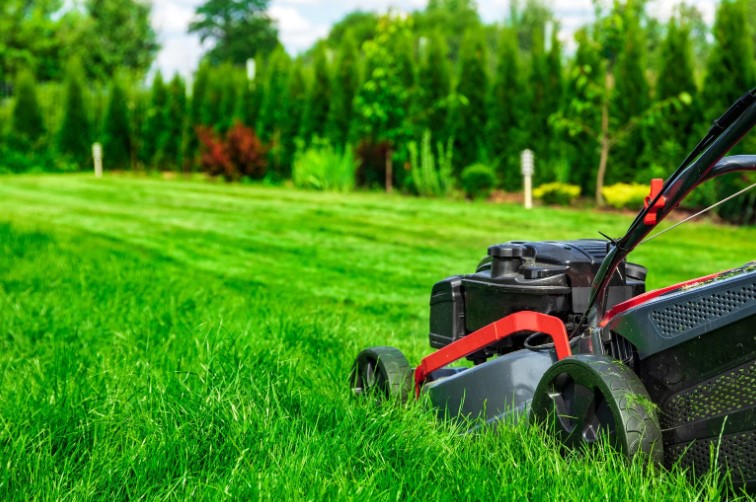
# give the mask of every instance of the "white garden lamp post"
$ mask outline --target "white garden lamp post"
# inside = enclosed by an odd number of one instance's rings
[[[94,171],[95,177],[99,178],[102,177],[103,169],[103,161],[102,163],[103,154],[102,145],[99,143],[94,143],[92,146],[92,151],[94,166]]]
[[[523,176],[524,190],[524,206],[527,210],[532,208],[532,177],[534,173],[534,153],[529,149],[524,149],[521,154],[521,172]]]

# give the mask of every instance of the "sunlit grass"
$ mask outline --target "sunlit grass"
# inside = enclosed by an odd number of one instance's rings
[[[428,352],[427,330],[428,296],[434,282],[448,275],[472,271],[489,244],[516,239],[568,239],[621,234],[631,219],[607,213],[541,208],[528,212],[516,206],[414,199],[372,193],[337,195],[269,188],[133,179],[92,179],[82,176],[0,177],[0,498],[172,498],[354,499],[507,500],[579,499],[642,500],[720,499],[725,482],[713,476],[693,484],[680,472],[669,473],[637,463],[627,465],[611,452],[561,457],[540,434],[521,425],[464,436],[453,424],[439,422],[421,405],[377,407],[352,399],[346,382],[352,360],[363,346],[389,344],[402,349],[414,363]],[[751,261],[755,230],[694,223],[639,248],[632,259],[649,267],[651,288]]]

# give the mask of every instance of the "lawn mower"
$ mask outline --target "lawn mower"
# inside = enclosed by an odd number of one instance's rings
[[[355,360],[350,377],[352,392],[403,400],[426,395],[441,417],[472,419],[479,424],[494,424],[504,419],[521,420],[548,427],[566,449],[593,445],[605,440],[629,457],[641,454],[668,466],[679,464],[697,476],[709,470],[714,451],[720,468],[730,469],[734,485],[756,488],[756,262],[652,291],[645,292],[646,268],[625,258],[698,185],[723,174],[756,170],[756,155],[723,156],[756,124],[756,92],[755,88],[740,98],[715,122],[708,133],[667,180],[654,179],[643,208],[621,238],[531,242],[515,241],[491,246],[473,274],[451,276],[433,285],[430,300],[430,346],[437,349],[413,368],[398,349],[381,346],[363,350]],[[449,366],[467,357],[467,367]]]

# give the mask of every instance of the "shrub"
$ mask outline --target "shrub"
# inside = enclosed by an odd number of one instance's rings
[[[222,176],[228,181],[234,181],[244,177],[260,179],[265,175],[267,149],[256,136],[253,130],[236,121],[223,139],[211,128],[199,125],[196,132],[201,146],[201,164],[204,170],[212,176]]]
[[[461,184],[467,196],[471,198],[487,198],[493,189],[496,181],[494,170],[487,165],[478,163],[464,168],[461,174]]]
[[[619,183],[608,186],[602,188],[602,195],[608,205],[617,209],[639,209],[643,206],[645,197],[649,194],[649,186],[635,183],[630,184],[624,183]]]
[[[420,196],[436,196],[440,197],[448,195],[452,190],[454,182],[452,172],[452,157],[453,153],[452,140],[448,142],[446,150],[441,143],[437,143],[438,161],[438,169],[436,165],[436,161],[431,146],[431,133],[427,129],[423,135],[419,154],[416,141],[410,142],[408,146],[410,155],[411,165],[410,170],[412,187]]]
[[[549,205],[570,205],[581,193],[580,186],[563,183],[553,182],[541,185],[533,191],[534,197]]]
[[[296,186],[303,188],[309,188],[327,191],[350,191],[354,189],[355,183],[355,175],[358,164],[354,157],[351,148],[347,146],[343,153],[335,149],[327,142],[320,141],[303,151],[299,150],[295,157],[293,167],[293,181]]]

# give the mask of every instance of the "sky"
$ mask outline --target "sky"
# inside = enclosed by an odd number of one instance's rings
[[[331,25],[343,18],[345,14],[357,9],[383,12],[390,8],[405,11],[422,9],[428,0],[271,0],[269,13],[279,26],[279,37],[289,53],[295,55],[309,48],[315,40],[326,35]],[[162,48],[157,57],[156,66],[165,75],[170,76],[176,72],[188,77],[195,68],[204,51],[197,36],[187,34],[188,25],[192,21],[196,7],[201,4],[203,0],[153,0],[152,24],[158,35]],[[560,38],[567,48],[572,47],[572,35],[577,28],[591,20],[593,16],[592,0],[553,0],[548,2],[561,24]],[[485,23],[502,22],[509,11],[509,0],[478,0],[478,10]],[[650,0],[648,7],[650,15],[664,20],[668,18],[677,0]],[[716,0],[688,0],[687,4],[693,4],[701,11],[707,23],[713,23]]]

